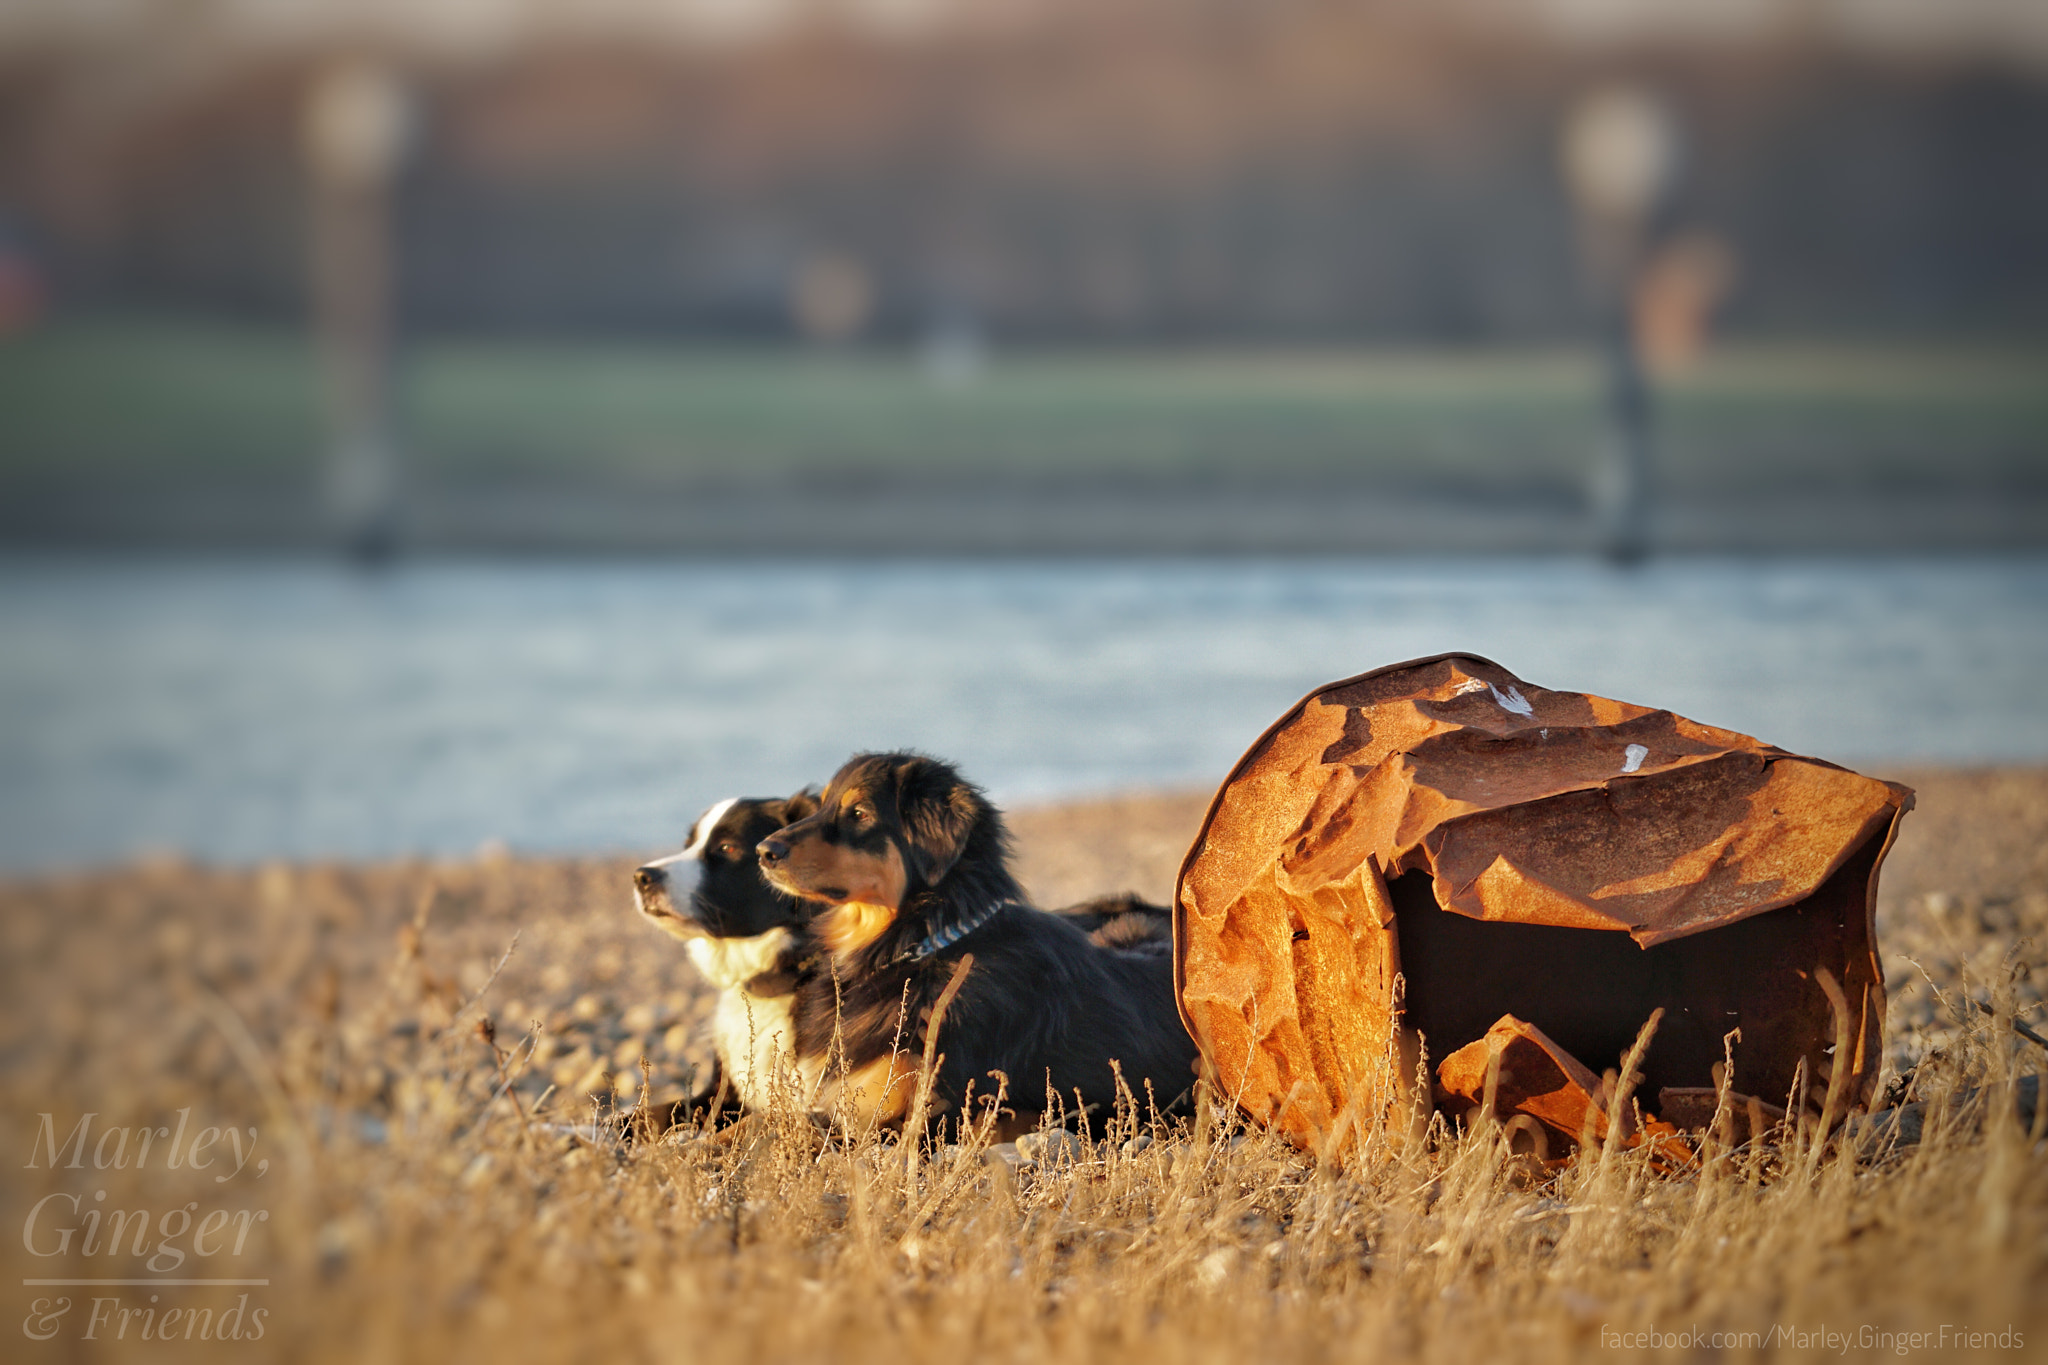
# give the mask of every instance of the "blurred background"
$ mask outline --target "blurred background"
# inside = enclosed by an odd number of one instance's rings
[[[1316,683],[1433,649],[1479,649],[1538,682],[1622,694],[1846,760],[1989,763],[2048,758],[2048,126],[2048,9],[2027,0],[724,0],[8,0],[0,15],[0,864],[26,868],[166,848],[218,858],[644,846],[732,789],[772,792],[824,777],[852,747],[904,743],[942,750],[1009,800],[1214,782],[1271,717]]]

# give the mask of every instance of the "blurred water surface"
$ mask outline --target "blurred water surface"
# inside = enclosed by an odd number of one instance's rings
[[[1668,561],[1627,573],[1576,560],[990,562],[883,565],[414,561],[371,574],[315,560],[12,558],[0,570],[0,864],[16,870],[91,863],[167,848],[209,860],[469,853],[489,839],[532,851],[657,850],[674,842],[697,811],[727,793],[778,794],[824,778],[855,749],[910,745],[951,758],[1008,804],[1130,789],[1213,786],[1267,723],[1312,686],[1389,662],[1457,648],[1491,657],[1531,681],[1645,702],[1854,765],[2048,761],[2048,557],[1976,560]]]

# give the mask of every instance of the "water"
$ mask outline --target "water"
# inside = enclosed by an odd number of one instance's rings
[[[416,562],[372,576],[320,562],[18,559],[0,565],[0,865],[14,870],[98,862],[165,848],[224,862],[314,856],[464,855],[493,839],[523,851],[659,850],[713,799],[736,792],[774,794],[825,778],[854,749],[911,746],[952,758],[1005,804],[1154,787],[1211,788],[1269,722],[1312,686],[1391,661],[1454,649],[1490,656],[1531,681],[1645,702],[1857,766],[2048,761],[2048,558],[1970,561],[1665,562],[1631,574],[1576,561],[977,563],[884,566]]]

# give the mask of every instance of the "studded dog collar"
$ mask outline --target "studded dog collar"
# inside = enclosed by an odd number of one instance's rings
[[[1008,907],[1026,908],[1023,903],[1014,899],[1006,898],[991,903],[969,916],[944,927],[933,930],[916,943],[901,950],[890,960],[890,965],[926,959],[952,946],[990,921]]]

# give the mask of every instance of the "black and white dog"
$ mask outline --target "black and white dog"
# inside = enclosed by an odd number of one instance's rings
[[[776,1077],[786,1071],[793,1046],[792,1010],[798,984],[815,966],[806,929],[811,912],[806,904],[773,888],[762,878],[754,850],[762,839],[817,810],[815,793],[803,792],[788,798],[728,798],[711,807],[695,822],[681,851],[641,866],[633,875],[639,913],[682,943],[694,966],[719,993],[713,1017],[714,1069],[695,1094],[663,1115],[661,1126],[719,1101],[722,1089],[740,1108],[766,1110]]]

